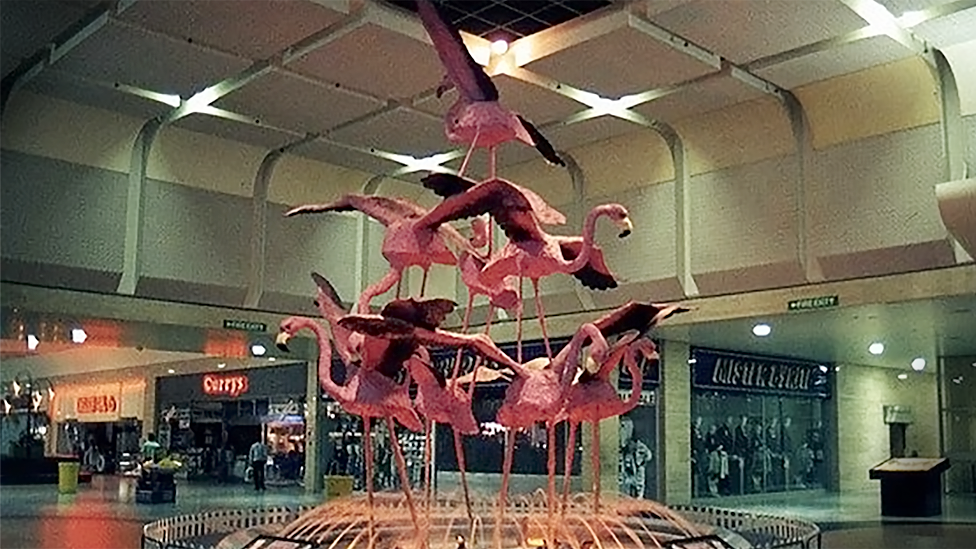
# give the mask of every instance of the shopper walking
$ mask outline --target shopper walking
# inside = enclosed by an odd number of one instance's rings
[[[263,491],[266,489],[265,484],[265,468],[267,463],[268,451],[264,443],[259,439],[252,444],[249,450],[249,460],[252,466],[254,486],[256,491]]]

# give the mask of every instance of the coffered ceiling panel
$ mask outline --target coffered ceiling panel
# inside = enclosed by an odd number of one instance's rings
[[[351,127],[342,129],[332,134],[335,139],[362,147],[375,147],[382,150],[422,157],[450,148],[450,144],[444,134],[442,122],[436,117],[400,108],[388,112]]]
[[[180,95],[185,98],[206,87],[238,73],[251,63],[237,57],[206,50],[183,41],[144,31],[132,26],[112,22],[82,43],[55,64],[55,68],[87,78],[136,86],[157,92]]]
[[[386,98],[408,98],[427,89],[433,89],[442,81],[444,74],[436,54],[430,46],[414,39],[376,25],[368,24],[290,64],[289,68],[318,79],[329,82],[336,82],[355,90],[365,91]]]
[[[29,58],[67,29],[86,13],[83,6],[58,2],[19,1],[15,2],[8,1],[3,3],[0,14],[3,24],[3,31],[0,35],[0,64],[4,77],[17,68],[18,64]]]
[[[269,151],[278,148],[301,138],[296,135],[257,125],[243,123],[226,119],[196,114],[179,120],[175,123],[177,127],[210,135],[214,135],[243,142],[252,145],[263,148]]]
[[[282,50],[305,37],[338,21],[344,15],[329,8],[329,2],[321,3],[285,0],[261,1],[243,0],[152,0],[137,2],[122,15],[124,19],[148,28],[227,51],[249,58],[262,59]]]
[[[59,71],[51,70],[28,82],[27,89],[37,93],[124,114],[139,119],[147,120],[171,110],[175,107],[160,102],[121,92],[111,84],[80,79]]]
[[[728,76],[722,76],[696,84],[685,92],[668,95],[638,106],[634,110],[652,119],[672,123],[683,118],[708,112],[760,97],[764,94],[758,90]]]
[[[216,106],[254,116],[274,125],[302,132],[323,132],[341,123],[359,117],[382,107],[382,102],[292,73],[280,70],[276,70],[231,93],[217,102]]]
[[[807,56],[795,59],[757,71],[762,76],[785,88],[794,88],[805,84],[864,69],[911,56],[911,51],[886,36],[878,36],[851,43],[833,50],[827,50]]]
[[[865,21],[837,0],[697,0],[651,18],[654,22],[736,63],[741,63],[852,31],[865,26]]]
[[[335,144],[322,141],[314,141],[290,151],[294,154],[335,165],[356,169],[373,174],[380,174],[387,173],[402,166],[395,162]]]
[[[972,8],[955,13],[942,18],[936,19],[921,24],[911,29],[914,33],[928,42],[940,48],[946,48],[953,45],[969,41],[976,40],[976,6]]]
[[[571,47],[529,64],[527,68],[567,84],[613,98],[657,88],[691,79],[713,71],[711,67],[638,31],[628,27]]]

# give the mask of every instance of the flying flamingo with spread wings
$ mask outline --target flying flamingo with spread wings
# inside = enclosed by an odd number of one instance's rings
[[[537,149],[546,160],[556,165],[565,166],[564,162],[537,128],[521,116],[501,106],[497,89],[483,69],[470,55],[458,31],[450,25],[429,0],[417,0],[418,10],[422,22],[435,47],[438,55],[447,72],[445,80],[437,89],[438,97],[453,86],[460,92],[458,98],[445,115],[445,133],[450,142],[471,144],[459,171],[464,173],[474,148],[479,147],[489,148],[490,178],[495,176],[496,157],[495,150],[499,144],[513,140],[518,140]]]
[[[604,362],[608,349],[607,342],[598,328],[589,322],[579,328],[570,341],[554,358],[540,358],[511,367],[516,376],[506,391],[503,402],[497,413],[496,421],[508,429],[503,466],[502,485],[499,502],[500,513],[504,513],[515,442],[515,431],[529,427],[540,421],[546,423],[548,435],[548,490],[550,519],[555,507],[555,426],[563,412],[570,389],[578,368],[580,352],[587,341],[591,341],[590,350],[591,356],[599,363]]]
[[[390,265],[390,270],[381,280],[365,289],[358,300],[357,312],[364,313],[369,312],[369,304],[373,297],[384,293],[400,282],[403,272],[412,265],[423,269],[424,274],[421,295],[424,293],[428,272],[433,264],[456,266],[457,258],[447,244],[472,254],[478,255],[468,240],[453,227],[448,225],[429,226],[420,222],[429,211],[418,205],[404,199],[367,195],[349,194],[332,203],[302,205],[287,211],[286,216],[312,213],[358,211],[378,221],[386,227],[381,253]]]
[[[490,258],[479,277],[481,282],[492,288],[508,276],[515,275],[519,277],[518,289],[521,295],[521,277],[532,279],[535,295],[536,307],[548,356],[552,356],[546,331],[544,312],[538,288],[539,279],[559,272],[573,275],[587,287],[601,290],[616,287],[617,283],[605,263],[601,249],[592,241],[598,217],[606,216],[621,229],[620,237],[629,236],[633,227],[626,208],[619,204],[605,204],[593,208],[585,218],[582,237],[571,237],[551,235],[543,231],[532,204],[519,187],[501,179],[489,179],[462,193],[448,197],[425,216],[423,222],[429,227],[437,227],[450,221],[489,213],[508,236],[510,242]],[[521,355],[521,314],[519,314],[517,336]]]
[[[406,497],[415,529],[419,532],[419,525],[414,507],[402,451],[396,438],[394,419],[412,431],[421,431],[423,427],[409,398],[409,378],[400,385],[378,369],[363,367],[357,368],[348,376],[345,385],[339,385],[332,380],[332,348],[329,336],[324,327],[310,318],[292,316],[282,320],[276,342],[280,349],[287,350],[287,341],[303,329],[311,329],[315,335],[319,348],[319,381],[324,390],[349,413],[363,417],[367,495],[370,509],[373,505],[373,450],[370,425],[372,418],[385,418],[400,473],[402,488]]]
[[[569,424],[569,434],[566,452],[563,489],[563,510],[567,507],[570,476],[575,449],[575,438],[578,425],[582,422],[590,422],[593,428],[593,440],[591,458],[593,463],[594,497],[594,510],[599,511],[600,484],[599,447],[599,422],[604,419],[622,415],[633,409],[639,402],[642,384],[643,372],[636,362],[635,354],[639,351],[647,361],[657,358],[654,344],[644,336],[651,328],[672,315],[687,311],[683,306],[672,304],[662,305],[632,301],[616,309],[593,323],[605,338],[625,334],[614,344],[605,363],[600,363],[597,373],[584,369],[570,389],[565,411],[565,416]],[[632,393],[626,401],[620,401],[615,387],[610,381],[610,375],[622,358],[632,377]]]

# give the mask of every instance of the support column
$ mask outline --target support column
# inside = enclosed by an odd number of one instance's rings
[[[156,381],[157,379],[155,375],[147,375],[145,379],[145,385],[143,401],[142,424],[142,437],[143,439],[151,432],[155,433],[155,425],[157,417],[156,400]]]
[[[320,397],[318,373],[318,360],[312,359],[307,364],[306,385],[305,442],[305,464],[304,483],[306,492],[312,493],[321,492],[324,487],[323,477],[328,460],[331,456],[325,454],[330,450],[329,439],[329,434],[331,426],[325,415],[325,402]]]
[[[661,399],[660,415],[661,419],[660,452],[663,457],[661,468],[662,474],[661,493],[665,503],[672,504],[687,504],[691,498],[691,379],[688,362],[690,354],[690,347],[687,343],[675,341],[664,341],[659,348],[661,359]]]
[[[158,117],[149,120],[143,125],[133,144],[128,179],[123,270],[117,292],[128,295],[134,295],[141,275],[143,246],[144,198],[144,190],[149,156],[155,139],[164,122]]]

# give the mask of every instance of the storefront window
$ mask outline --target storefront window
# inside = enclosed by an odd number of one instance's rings
[[[691,439],[692,490],[695,497],[710,497],[819,488],[824,486],[825,434],[823,430],[823,401],[829,394],[827,383],[828,366],[792,360],[692,349],[693,385]]]

